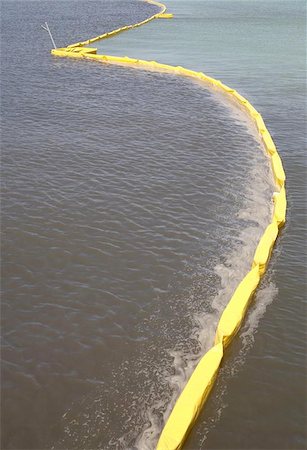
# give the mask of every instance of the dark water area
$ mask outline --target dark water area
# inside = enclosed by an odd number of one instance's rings
[[[167,414],[201,354],[211,346],[216,323],[235,286],[248,270],[257,241],[270,218],[273,187],[267,158],[243,114],[224,103],[215,93],[183,78],[113,66],[50,57],[50,41],[39,25],[47,20],[59,47],[144,19],[156,11],[155,7],[135,1],[71,2],[2,2],[2,72],[1,76],[2,124],[2,378],[2,449],[62,449],[153,448]],[[274,2],[261,2],[263,14],[250,28],[261,40],[269,37],[259,29],[290,27],[286,44],[279,43],[276,52],[277,32],[267,43],[267,52],[274,55],[268,63],[258,48],[252,53],[247,40],[241,46],[235,67],[224,43],[229,39],[227,24],[240,19],[224,6],[230,2],[169,2],[177,17],[173,22],[158,21],[113,40],[120,54],[132,55],[142,45],[145,58],[150,59],[149,38],[159,50],[155,59],[194,68],[197,59],[198,69],[220,78],[247,96],[262,113],[279,148],[286,167],[289,204],[288,223],[279,240],[268,270],[242,332],[230,349],[215,390],[186,446],[191,449],[206,448],[305,448],[304,426],[306,418],[304,395],[305,357],[305,254],[303,250],[305,171],[305,114],[303,98],[302,46],[291,52],[297,43],[295,31],[302,11],[301,2],[283,2],[274,18]],[[210,16],[220,24],[225,23],[217,47],[208,45]],[[235,9],[244,4],[241,21],[256,14],[248,2],[232,2]],[[206,51],[193,47],[193,38],[202,43],[197,28],[206,29]],[[183,47],[179,41],[186,27],[195,31]]]
[[[276,143],[284,164],[287,176],[288,215],[287,224],[278,241],[270,268],[271,281],[276,289],[273,301],[268,302],[269,295],[256,296],[256,311],[251,310],[245,328],[230,350],[215,392],[202,414],[188,441],[188,448],[300,449],[306,447],[306,299],[306,165],[306,7],[305,1],[268,0],[256,1],[206,1],[198,0],[187,2],[179,0],[169,0],[168,5],[176,17],[166,24],[153,24],[143,28],[137,38],[135,32],[125,35],[124,43],[118,39],[101,46],[99,50],[108,54],[122,54],[123,47],[130,47],[129,55],[150,59],[203,71],[233,87],[249,99],[261,113]],[[263,311],[261,320],[255,319],[262,303]],[[247,338],[251,343],[249,351],[245,351]],[[256,320],[252,327],[250,320]]]
[[[34,50],[38,51],[49,58],[48,52],[41,50],[50,48],[51,42],[40,27],[47,20],[52,32],[57,47],[63,47],[113,30],[120,27],[141,21],[159,11],[157,7],[141,1],[114,0],[106,1],[91,1],[84,2],[77,0],[68,1],[64,0],[42,0],[26,1],[11,0],[2,2],[2,12],[1,33],[3,37],[3,49],[8,50],[7,46],[14,45],[17,52],[16,44],[21,40],[27,43],[18,49],[24,53],[31,52],[32,59]]]

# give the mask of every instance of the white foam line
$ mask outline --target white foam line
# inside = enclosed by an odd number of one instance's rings
[[[273,205],[271,199],[274,188],[274,182],[268,164],[258,164],[258,159],[255,153],[255,159],[251,158],[251,170],[248,176],[248,182],[244,196],[246,198],[244,206],[239,212],[238,217],[244,219],[252,219],[251,224],[240,232],[238,239],[240,243],[226,258],[225,262],[215,266],[214,271],[220,278],[221,288],[217,295],[213,298],[211,305],[213,309],[212,313],[199,313],[194,316],[194,329],[190,339],[196,340],[200,349],[196,355],[191,353],[187,354],[183,351],[170,350],[169,354],[173,357],[174,374],[170,375],[167,381],[172,391],[171,402],[167,398],[164,402],[160,399],[148,409],[142,412],[150,426],[146,425],[134,444],[136,449],[143,450],[151,450],[155,447],[161,431],[161,421],[157,416],[157,411],[164,409],[163,419],[165,423],[171,412],[179,394],[183,389],[199,360],[202,356],[212,345],[218,321],[221,315],[238,284],[250,268],[257,244],[271,218]],[[255,306],[249,314],[247,319],[243,336],[245,349],[248,343],[251,343],[260,319],[263,315],[268,304],[273,300],[276,290],[274,286],[270,285],[258,291],[256,298]],[[229,106],[233,118],[240,119],[246,128],[246,132],[252,134],[262,146],[253,126],[243,113],[234,106]],[[220,405],[214,421],[218,421],[224,407]],[[245,359],[240,354],[240,360]],[[256,147],[255,152],[260,151]]]

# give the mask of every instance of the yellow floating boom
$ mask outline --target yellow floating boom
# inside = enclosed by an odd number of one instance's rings
[[[163,429],[156,450],[177,450],[181,448],[212,388],[227,345],[228,345],[239,330],[252,297],[267,267],[273,247],[281,227],[285,224],[287,203],[285,185],[285,174],[281,160],[271,136],[259,112],[240,94],[220,81],[208,76],[201,72],[197,72],[178,66],[173,66],[152,61],[140,60],[127,57],[118,57],[106,55],[97,55],[97,49],[84,46],[99,40],[111,37],[119,33],[145,24],[157,18],[173,18],[172,14],[166,12],[166,6],[153,0],[146,0],[147,2],[160,7],[160,12],[141,22],[123,27],[88,40],[70,45],[65,48],[52,49],[51,53],[56,56],[98,61],[107,64],[117,64],[170,73],[196,79],[224,93],[229,99],[233,99],[246,113],[255,125],[271,163],[271,167],[276,185],[276,191],[273,195],[274,208],[272,220],[266,229],[256,249],[251,269],[246,275],[238,286],[221,316],[216,331],[215,341],[211,349],[203,356],[178,399]]]

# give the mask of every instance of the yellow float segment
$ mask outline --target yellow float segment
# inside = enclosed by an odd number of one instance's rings
[[[230,94],[232,94],[236,91],[234,89],[222,83],[221,83],[220,87],[225,91]]]
[[[186,438],[211,390],[213,386],[223,355],[223,348],[222,344],[217,344],[208,351],[201,359],[179,397],[165,425],[157,445],[157,450],[176,450],[181,449]]]
[[[274,143],[270,134],[266,128],[265,131],[261,132],[261,136],[263,141],[264,146],[268,154],[272,155],[277,152],[276,147]]]
[[[161,19],[168,19],[173,18],[173,14],[171,13],[166,13],[162,14],[159,14],[158,18]]]
[[[236,334],[240,327],[251,299],[260,281],[259,267],[255,266],[243,279],[237,288],[234,293],[222,314],[218,324],[215,339],[215,344],[222,343],[224,348],[226,348]]]
[[[283,167],[279,154],[276,151],[272,156],[271,158],[273,174],[274,174],[274,178],[276,183],[280,188],[284,186],[286,177],[285,178],[285,173]]]
[[[247,103],[247,99],[240,94],[235,90],[234,90],[232,94],[241,104],[245,105]]]
[[[251,103],[247,100],[246,105],[245,103],[245,108],[246,108],[250,116],[253,118],[257,117],[258,113],[260,115],[258,111],[253,107]]]
[[[263,275],[267,267],[268,262],[270,258],[271,252],[277,237],[278,233],[278,227],[277,223],[274,219],[273,221],[266,229],[256,249],[253,261],[253,268],[258,266],[260,275]]]
[[[257,128],[259,133],[263,133],[268,130],[267,129],[262,117],[259,112],[258,114],[253,115]]]
[[[286,218],[286,212],[287,204],[285,187],[283,186],[280,191],[281,192],[276,192],[273,194],[274,210],[273,214],[274,220],[276,220],[278,227],[280,228],[285,224]]]

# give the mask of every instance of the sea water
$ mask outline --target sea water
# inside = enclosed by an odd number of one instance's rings
[[[235,287],[247,271],[258,240],[271,215],[273,186],[268,162],[255,133],[243,114],[211,91],[185,78],[94,63],[53,58],[49,54],[50,41],[39,25],[47,19],[59,47],[138,21],[157,11],[152,5],[131,1],[75,2],[7,2],[2,4],[2,99],[3,197],[2,390],[2,447],[11,449],[74,448],[154,448],[165,419],[200,356],[211,346],[217,320]],[[304,36],[304,3],[299,1],[171,1],[167,4],[175,19],[159,21],[95,44],[101,53],[150,59],[200,70],[240,90],[262,114],[277,145],[287,173],[288,223],[277,244],[268,272],[264,278],[241,333],[228,351],[217,384],[187,443],[187,448],[250,448],[275,449],[304,448],[305,307],[304,196],[305,183]]]

